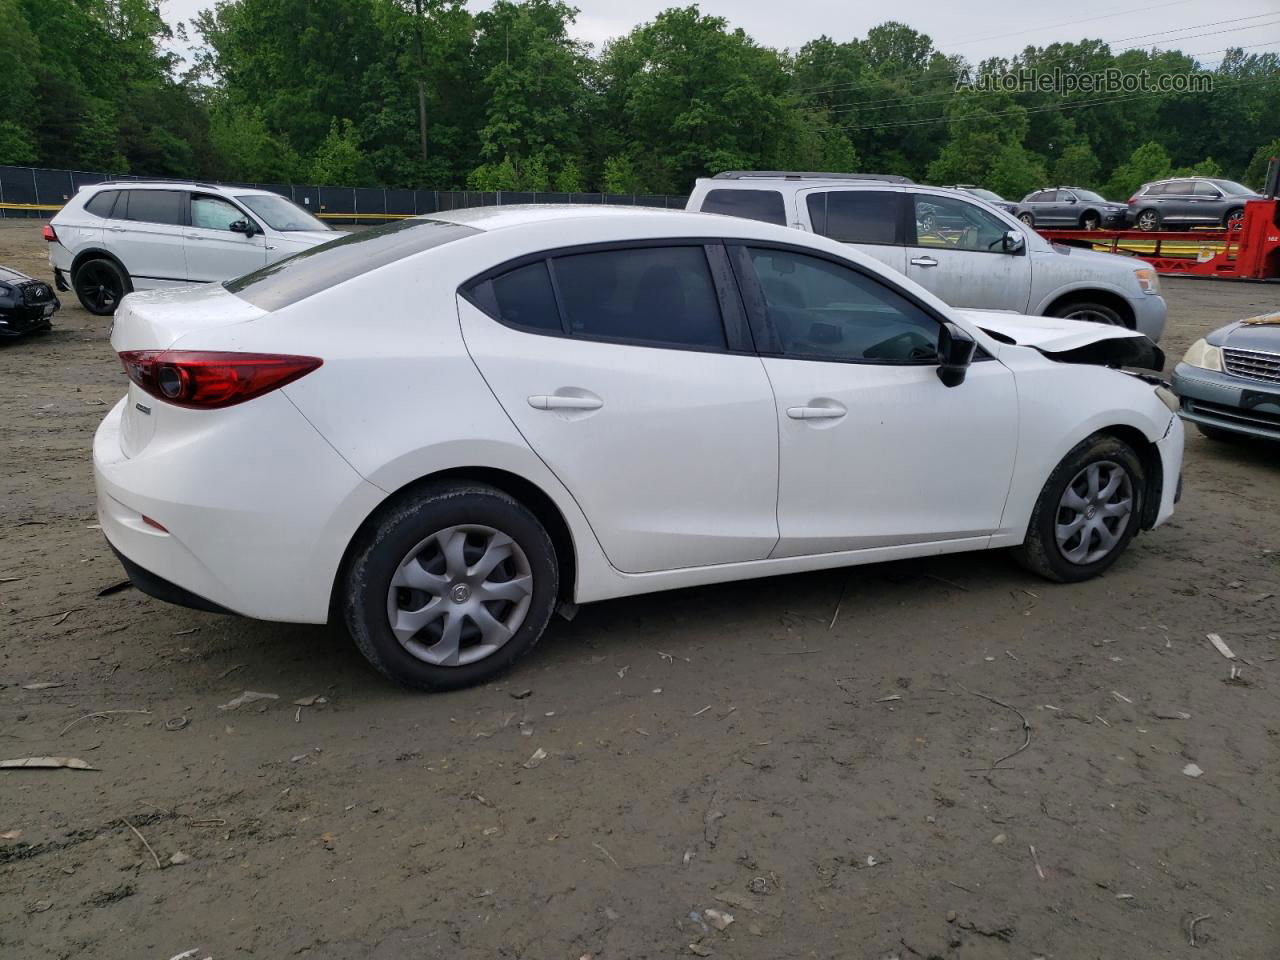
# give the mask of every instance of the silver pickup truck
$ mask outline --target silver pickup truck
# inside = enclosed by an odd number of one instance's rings
[[[814,232],[851,245],[901,272],[953,306],[1077,319],[1128,327],[1158,341],[1166,324],[1167,310],[1155,271],[1141,260],[1053,244],[1009,214],[968,193],[946,188],[922,186],[898,176],[750,171],[733,171],[698,180],[685,209],[746,217]]]

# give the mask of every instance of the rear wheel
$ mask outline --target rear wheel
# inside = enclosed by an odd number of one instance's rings
[[[512,497],[495,488],[474,483],[426,487],[384,511],[356,545],[341,582],[340,604],[346,624],[361,653],[383,674],[403,684],[425,690],[448,690],[480,683],[500,673],[535,645],[548,623],[558,592],[558,567],[552,541],[534,515]]]
[[[1140,458],[1128,444],[1112,436],[1097,434],[1085,439],[1066,455],[1047,480],[1033,511],[1024,543],[1013,551],[1015,558],[1025,567],[1052,581],[1077,582],[1091,578],[1111,567],[1137,532],[1145,477]]]
[[[1143,231],[1149,232],[1158,230],[1161,224],[1161,219],[1159,214],[1156,210],[1148,209],[1140,212],[1135,221],[1138,228]]]
[[[118,264],[109,259],[99,258],[85,261],[76,268],[71,282],[82,306],[90,313],[99,316],[113,315],[121,300],[131,290],[128,278]]]
[[[1055,317],[1078,320],[1122,327],[1126,326],[1123,318],[1117,310],[1105,304],[1094,301],[1077,300],[1064,303],[1055,307],[1050,315]]]

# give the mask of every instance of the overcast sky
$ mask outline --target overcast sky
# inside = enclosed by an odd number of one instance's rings
[[[705,0],[698,5],[704,13],[725,17],[732,26],[741,26],[759,43],[777,48],[795,48],[824,33],[840,41],[864,36],[869,27],[896,18],[929,35],[943,52],[963,54],[974,62],[988,56],[1013,54],[1028,44],[1040,45],[1089,37],[1109,41],[1115,50],[1136,46],[1176,47],[1199,58],[1207,67],[1216,64],[1227,46],[1244,45],[1247,52],[1280,51],[1280,4],[1273,0],[1161,0],[1144,4],[1131,0],[1083,0],[1066,5],[1057,0],[1023,0],[1017,3],[961,3],[954,0],[915,0],[906,8],[847,0]],[[580,0],[576,35],[599,48],[607,39],[624,34],[669,6],[685,5],[689,0]],[[213,5],[209,0],[162,0],[162,10],[169,23],[189,19],[200,9]],[[476,0],[469,5],[476,11],[491,4]]]

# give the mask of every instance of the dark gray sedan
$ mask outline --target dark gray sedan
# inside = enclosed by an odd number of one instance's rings
[[[1016,207],[1015,215],[1029,226],[1093,230],[1101,227],[1118,228],[1123,227],[1128,209],[1125,204],[1108,201],[1095,192],[1076,187],[1060,187],[1037,191],[1027,195]]]
[[[1280,311],[1236,322],[1216,330],[1194,343],[1173,372],[1172,385],[1181,402],[1181,416],[1194,423],[1203,434],[1214,439],[1226,440],[1244,435],[1280,440]]]

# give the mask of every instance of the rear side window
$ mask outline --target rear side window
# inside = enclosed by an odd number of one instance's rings
[[[1222,194],[1213,184],[1207,182],[1199,181],[1194,183],[1194,195],[1198,197],[1216,198],[1220,198]]]
[[[561,303],[570,335],[720,350],[727,347],[719,303],[704,249],[698,245],[614,250],[557,257],[552,262]]]
[[[118,191],[110,190],[97,193],[86,203],[84,209],[88,212],[98,217],[109,218],[119,193]]]
[[[880,191],[832,191],[810,194],[806,200],[811,222],[816,233],[841,242],[881,244],[899,243],[900,194]]]
[[[1053,201],[1057,191],[1041,191],[1030,195],[1022,202],[1033,203],[1049,202]]]
[[[546,262],[540,261],[511,271],[492,280],[493,297],[499,316],[508,323],[521,327],[558,332],[562,332],[562,324]]]
[[[1175,181],[1165,185],[1164,193],[1168,195],[1184,196],[1188,196],[1192,194],[1192,184],[1188,181]]]
[[[179,191],[155,190],[130,190],[123,192],[127,202],[127,212],[124,217],[132,221],[171,225],[182,225],[184,221],[183,193]],[[122,214],[118,210],[115,217],[120,218]]]
[[[785,226],[786,218],[783,199],[780,193],[774,190],[730,189],[713,189],[706,195],[701,208],[702,212],[723,214]]]

